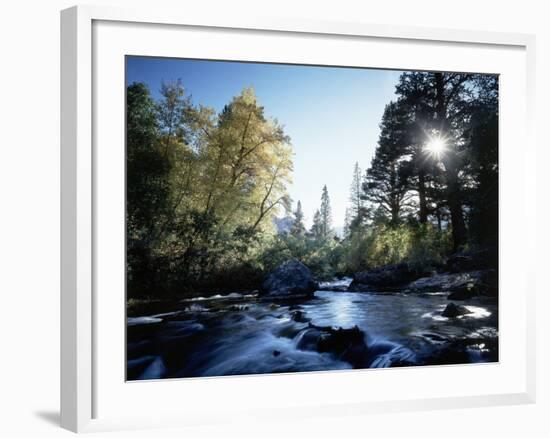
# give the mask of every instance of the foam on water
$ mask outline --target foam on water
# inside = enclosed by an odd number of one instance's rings
[[[152,316],[141,316],[139,317],[128,317],[127,320],[127,325],[130,326],[148,324],[154,324],[162,322],[162,319],[158,317]]]

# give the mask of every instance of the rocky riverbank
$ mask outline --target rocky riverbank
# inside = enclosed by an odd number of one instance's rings
[[[401,291],[411,293],[430,293],[437,292],[446,293],[449,300],[467,300],[471,298],[481,296],[498,298],[498,273],[496,267],[496,257],[491,250],[486,249],[473,252],[460,253],[450,256],[445,264],[432,271],[416,268],[406,263],[385,266],[368,271],[356,273],[347,291],[362,292],[390,292]]]

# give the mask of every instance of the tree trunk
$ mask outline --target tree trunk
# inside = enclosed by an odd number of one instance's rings
[[[423,169],[420,168],[418,178],[418,187],[417,187],[419,198],[419,221],[423,224],[427,223],[428,211],[427,207],[426,194],[425,177],[425,173]]]
[[[453,250],[456,251],[466,242],[466,228],[462,208],[462,202],[460,184],[458,176],[458,170],[455,165],[456,157],[449,156],[445,161],[445,173],[447,184],[447,195],[451,219],[453,243]]]
[[[400,206],[398,203],[394,202],[392,205],[391,210],[391,222],[393,225],[397,225],[399,222],[399,218]]]
[[[451,217],[453,244],[453,250],[457,252],[466,241],[466,231],[462,208],[462,203],[459,194],[458,184],[450,185],[449,186],[448,200]]]

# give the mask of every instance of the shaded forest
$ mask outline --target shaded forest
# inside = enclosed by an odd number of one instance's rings
[[[329,186],[319,187],[319,209],[310,213],[314,224],[306,229],[301,202],[290,198],[288,188],[292,182],[294,148],[279,121],[267,117],[253,90],[247,89],[227,103],[220,113],[193,102],[180,81],[163,83],[158,101],[144,83],[133,83],[127,87],[127,298],[160,298],[257,289],[265,275],[287,260],[297,259],[309,267],[317,279],[323,280],[402,262],[419,271],[437,269],[449,255],[478,248],[495,248],[498,240],[498,76],[446,73],[408,72],[401,75],[396,86],[396,99],[386,105],[380,125],[380,135],[374,156],[368,168],[362,170],[358,162],[369,157],[350,157],[350,174],[340,176],[350,180],[349,206],[343,231],[333,229]]]

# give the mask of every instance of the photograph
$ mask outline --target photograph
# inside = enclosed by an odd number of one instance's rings
[[[175,58],[126,55],[125,64],[125,239],[126,320],[126,381],[451,365],[476,365],[499,361],[498,277],[499,269],[499,75],[486,73],[384,69],[353,66],[289,64],[228,60]]]

